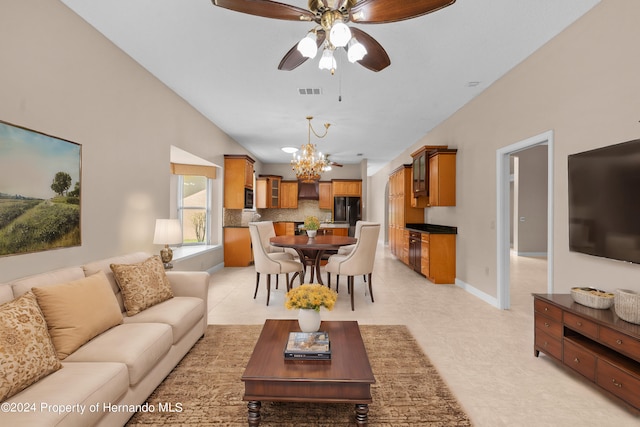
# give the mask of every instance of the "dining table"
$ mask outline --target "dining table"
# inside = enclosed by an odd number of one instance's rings
[[[321,262],[323,255],[327,253],[337,252],[340,247],[357,243],[357,239],[353,237],[332,235],[318,235],[314,237],[309,237],[305,235],[283,235],[270,238],[270,243],[274,246],[294,249],[298,254],[303,265],[303,280],[306,275],[306,271],[307,267],[312,267],[310,273],[311,283],[314,283],[314,272],[317,277],[318,283],[323,284],[320,272]]]

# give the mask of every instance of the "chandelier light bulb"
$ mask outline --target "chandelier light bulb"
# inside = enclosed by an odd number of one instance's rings
[[[310,32],[297,44],[297,49],[304,57],[309,58],[313,58],[317,55],[317,50],[316,33]]]
[[[334,46],[339,47],[345,47],[351,38],[351,32],[348,26],[341,20],[336,20],[332,26],[330,32],[329,37],[330,41]]]
[[[353,37],[349,42],[347,52],[348,59],[351,63],[355,63],[357,61],[361,60],[367,53],[366,48]]]
[[[320,60],[319,65],[319,69],[324,70],[324,69],[329,70],[333,73],[337,67],[336,61],[333,55],[333,52],[329,49],[325,49]]]

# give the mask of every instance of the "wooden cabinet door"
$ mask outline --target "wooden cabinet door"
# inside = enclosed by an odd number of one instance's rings
[[[351,196],[360,197],[362,192],[362,180],[332,180],[332,190],[333,196]]]
[[[224,207],[228,209],[244,209],[244,188],[253,188],[253,164],[254,160],[245,155],[225,155],[224,166]]]
[[[228,227],[230,228],[224,228],[224,264],[228,267],[242,267],[250,265],[253,259],[250,234],[248,227],[243,228]]]
[[[268,208],[280,208],[280,185],[281,179],[277,177],[269,177],[268,180]]]
[[[267,208],[267,195],[268,187],[266,178],[257,178],[256,181],[255,198],[255,202],[256,208],[262,209]]]
[[[456,153],[454,149],[450,151],[433,153],[429,158],[429,196],[428,198],[430,206],[456,206]]]
[[[244,178],[245,182],[244,183],[245,187],[249,188],[253,188],[253,181],[254,171],[253,162],[252,162],[247,159],[245,162],[244,174]]]
[[[332,187],[331,182],[319,182],[319,209],[325,209],[330,210],[333,208]]]
[[[280,186],[280,208],[294,209],[298,207],[298,181],[281,181]]]

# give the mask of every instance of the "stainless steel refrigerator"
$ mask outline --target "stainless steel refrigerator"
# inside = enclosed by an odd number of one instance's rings
[[[349,236],[354,236],[356,222],[361,219],[361,201],[360,197],[334,197],[334,222],[349,223]]]

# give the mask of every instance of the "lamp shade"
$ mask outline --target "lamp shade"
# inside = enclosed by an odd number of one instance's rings
[[[319,67],[320,69],[333,70],[336,68],[337,64],[332,51],[328,49],[325,49],[319,63]]]
[[[351,32],[348,26],[341,20],[337,20],[333,25],[330,31],[329,37],[330,41],[334,46],[339,47],[345,47],[351,38]]]
[[[353,63],[362,59],[367,53],[366,48],[354,38],[349,41],[347,54],[349,62]]]
[[[297,44],[297,49],[304,57],[309,58],[314,58],[317,53],[317,44],[316,40],[317,38],[316,34],[310,32]]]
[[[156,223],[153,244],[171,245],[180,244],[183,242],[181,221],[177,219],[157,219]]]

